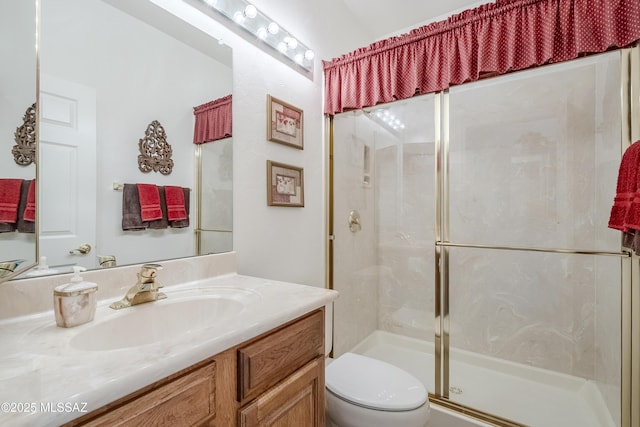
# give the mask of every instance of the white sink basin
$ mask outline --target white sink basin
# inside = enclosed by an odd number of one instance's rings
[[[246,305],[246,301],[239,295],[219,295],[214,294],[175,298],[170,295],[167,299],[159,301],[146,303],[123,309],[117,311],[107,312],[103,318],[81,327],[79,333],[69,340],[71,347],[80,350],[114,350],[151,344],[169,340],[214,326],[229,320],[240,313]]]

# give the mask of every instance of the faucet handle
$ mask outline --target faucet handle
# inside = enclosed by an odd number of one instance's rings
[[[144,264],[141,268],[140,274],[142,278],[149,279],[153,279],[157,275],[157,271],[162,269],[162,265],[160,264]]]

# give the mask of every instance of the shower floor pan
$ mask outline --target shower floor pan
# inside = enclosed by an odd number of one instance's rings
[[[450,358],[450,401],[534,427],[616,427],[600,394],[593,382],[580,378],[492,358],[472,353],[452,350]],[[352,352],[389,362],[407,371],[422,381],[429,391],[434,391],[434,347],[432,343],[377,330],[355,347]]]

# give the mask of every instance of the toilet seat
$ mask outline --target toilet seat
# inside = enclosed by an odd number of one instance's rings
[[[326,388],[340,398],[356,405],[376,410],[389,411],[409,411],[418,408],[427,401],[428,395],[424,385],[417,379],[404,370],[383,361],[352,353],[346,353],[336,359],[326,368],[325,377]]]

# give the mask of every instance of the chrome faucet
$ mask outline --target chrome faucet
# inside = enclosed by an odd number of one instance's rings
[[[115,309],[120,309],[148,302],[160,300],[166,298],[166,294],[158,291],[163,286],[156,282],[155,279],[158,270],[162,269],[161,264],[144,264],[137,276],[137,283],[128,290],[122,300],[110,304],[110,308]]]

